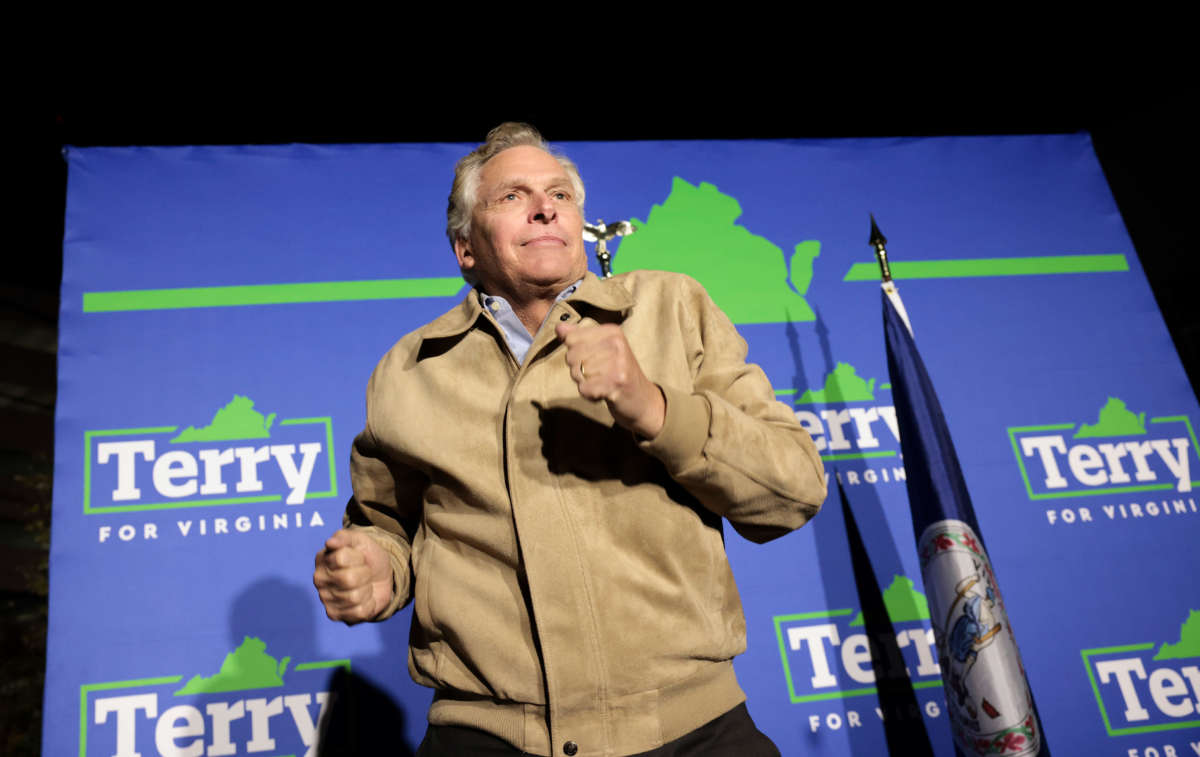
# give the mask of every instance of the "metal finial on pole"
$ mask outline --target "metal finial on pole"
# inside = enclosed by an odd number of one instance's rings
[[[888,263],[886,247],[887,239],[879,229],[873,216],[873,214],[869,214],[871,223],[871,231],[869,243],[874,249],[880,267],[882,282],[887,283],[892,282],[892,277]]]
[[[635,229],[629,221],[621,221],[611,224],[605,224],[601,218],[594,224],[583,223],[583,237],[585,241],[597,242],[596,256],[600,265],[602,278],[612,277],[611,264],[612,257],[605,244],[608,240],[618,236],[623,236],[634,233]]]

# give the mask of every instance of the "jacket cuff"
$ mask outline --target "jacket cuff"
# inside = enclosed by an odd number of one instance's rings
[[[376,617],[370,618],[371,622],[386,620],[407,603],[410,595],[410,580],[408,550],[401,546],[393,535],[376,526],[362,526],[350,524],[346,527],[361,531],[378,544],[387,553],[392,575],[392,593],[388,603]]]
[[[708,400],[702,395],[687,393],[665,386],[660,386],[666,402],[666,408],[663,427],[654,439],[640,442],[642,448],[662,461],[669,471],[674,472],[682,470],[698,460],[708,439],[712,413]]]

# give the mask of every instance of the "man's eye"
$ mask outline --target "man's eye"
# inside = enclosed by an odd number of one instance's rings
[[[557,191],[553,193],[553,198],[560,200],[565,200],[569,199],[569,195],[563,191]]]
[[[518,199],[518,195],[514,192],[509,192],[504,195],[502,199],[505,201],[510,201]]]

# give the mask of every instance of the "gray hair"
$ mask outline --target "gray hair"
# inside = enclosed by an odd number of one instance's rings
[[[516,146],[533,146],[546,152],[557,160],[567,173],[574,189],[575,200],[582,216],[585,194],[583,182],[574,163],[564,155],[551,149],[543,137],[533,126],[518,122],[505,122],[489,131],[484,143],[458,161],[447,208],[447,236],[452,247],[457,239],[467,239],[471,230],[471,214],[478,200],[479,173],[486,162],[503,151]]]

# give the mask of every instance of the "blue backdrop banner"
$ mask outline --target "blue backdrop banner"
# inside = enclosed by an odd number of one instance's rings
[[[735,663],[753,717],[785,754],[875,755],[886,752],[885,718],[922,725],[937,755],[953,755],[948,710],[906,492],[906,475],[878,310],[877,272],[867,240],[871,210],[892,241],[889,250],[960,460],[1049,741],[1060,754],[1182,755],[1200,751],[1200,510],[1197,406],[1086,135],[802,141],[565,143],[588,185],[587,219],[632,219],[636,232],[612,243],[615,271],[648,268],[682,271],[698,279],[734,321],[777,391],[813,436],[848,509],[830,503],[806,528],[765,545],[753,545],[726,528],[726,545],[745,606],[749,649]],[[349,444],[363,424],[365,382],[379,357],[402,335],[453,307],[467,292],[445,238],[445,200],[462,144],[70,149],[61,318],[44,750],[46,755],[316,755],[319,724],[354,753],[383,742],[415,749],[431,694],[411,682],[405,669],[409,615],[350,628],[327,621],[311,583],[313,556],[339,524],[347,497]],[[848,540],[847,515],[853,515],[895,636],[889,676],[907,675],[916,696],[902,709],[880,699]]]

